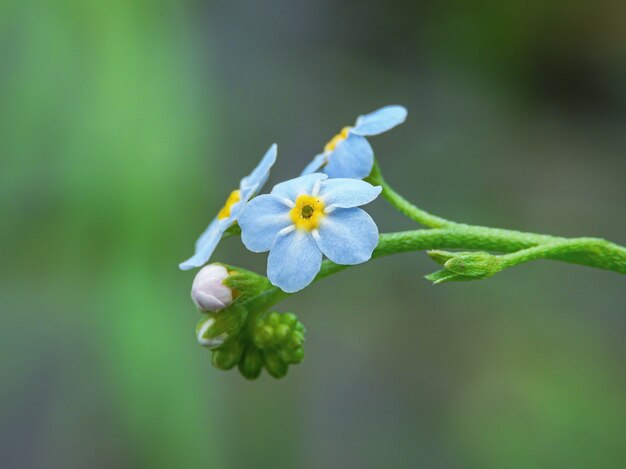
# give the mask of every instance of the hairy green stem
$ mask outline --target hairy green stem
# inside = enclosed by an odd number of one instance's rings
[[[452,229],[427,229],[393,233],[381,234],[378,245],[373,254],[374,258],[398,253],[425,250],[459,248],[514,253],[503,256],[506,260],[507,267],[532,260],[542,258],[557,260],[613,271],[626,275],[626,248],[599,238],[563,238],[516,231],[464,225],[456,225]],[[339,266],[327,260],[315,280],[323,278],[349,266]]]
[[[559,260],[617,272],[622,274],[626,273],[626,248],[599,238],[575,238],[571,239],[563,238],[501,256],[504,268],[511,267],[522,263],[541,258]]]
[[[541,258],[556,260],[614,271],[626,275],[626,248],[599,238],[564,238],[516,231],[455,224],[453,228],[443,229],[424,229],[402,232],[381,234],[377,248],[373,252],[373,258],[406,252],[436,249],[445,249],[456,248],[485,250],[512,253],[502,256],[505,260],[504,268]],[[275,287],[271,287],[254,300],[256,305],[267,309],[290,295]],[[339,265],[325,259],[315,280],[315,282],[350,267],[346,265]]]

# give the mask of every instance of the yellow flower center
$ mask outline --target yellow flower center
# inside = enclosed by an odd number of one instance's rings
[[[340,133],[336,135],[326,144],[324,148],[324,152],[328,153],[334,151],[337,145],[348,137],[348,134],[351,127],[347,126],[342,129]]]
[[[231,210],[233,205],[240,201],[241,197],[240,190],[233,190],[225,202],[225,204],[219,212],[217,218],[221,220],[224,219],[229,218],[231,214]]]
[[[308,231],[318,228],[321,220],[325,215],[324,210],[324,203],[319,198],[307,195],[300,195],[295,202],[295,206],[291,209],[290,214],[292,220],[296,227],[296,228]]]

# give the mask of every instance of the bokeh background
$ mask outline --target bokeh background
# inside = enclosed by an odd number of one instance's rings
[[[432,286],[421,277],[437,268],[422,252],[382,259],[329,278],[281,304],[278,310],[296,312],[308,328],[306,360],[278,382],[265,374],[255,383],[211,367],[209,352],[195,344],[194,329],[198,316],[188,296],[194,273],[178,271],[177,263],[191,255],[193,243],[228,194],[274,141],[279,143],[279,159],[270,182],[293,177],[340,127],[385,104],[404,104],[410,111],[406,124],[371,141],[389,182],[425,209],[459,221],[570,236],[589,235],[626,243],[626,15],[621,1],[340,1],[291,2],[286,0],[193,2],[116,0],[27,2],[7,0],[0,3],[0,456],[0,466],[10,468],[210,467],[299,468],[439,467],[452,468],[626,467],[626,283],[618,274],[544,261],[523,265],[483,282]],[[265,256],[246,252],[234,237],[220,246],[214,258],[263,272]],[[413,226],[378,200],[369,209],[384,232]]]

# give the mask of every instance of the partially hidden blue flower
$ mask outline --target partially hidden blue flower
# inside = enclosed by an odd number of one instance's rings
[[[276,161],[277,147],[274,143],[268,150],[254,170],[247,176],[241,179],[238,189],[232,191],[222,208],[196,242],[194,256],[179,264],[179,269],[188,270],[204,265],[209,259],[219,242],[224,232],[237,221],[242,210],[248,202],[265,184],[269,176],[271,168]]]
[[[344,178],[330,179],[325,174],[316,173],[296,178],[276,185],[269,194],[258,196],[248,203],[239,217],[243,244],[253,252],[269,252],[267,271],[269,280],[285,292],[297,292],[311,283],[320,270],[323,254],[337,264],[352,265],[362,263],[370,259],[379,237],[378,229],[372,218],[363,210],[358,207],[374,200],[381,192],[381,186],[373,186],[361,180]]]
[[[408,112],[403,106],[393,105],[381,108],[369,114],[359,116],[354,127],[345,127],[326,144],[323,153],[318,154],[302,173],[304,175],[322,171],[332,178],[346,178],[363,179],[370,174],[374,160],[373,150],[365,137],[377,135],[389,130],[405,121]]]

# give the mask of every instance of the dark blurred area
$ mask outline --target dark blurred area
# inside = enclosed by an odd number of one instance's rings
[[[227,195],[274,141],[279,144],[279,159],[269,185],[295,176],[340,128],[385,104],[402,104],[410,110],[407,123],[371,141],[387,180],[408,198],[429,211],[458,221],[569,236],[598,236],[626,244],[626,10],[622,1],[358,1],[150,2],[129,0],[21,2],[8,0],[0,4],[0,253],[0,307],[3,323],[0,344],[0,467],[13,468],[205,467],[302,468],[390,467],[495,468],[626,468],[626,290],[619,274],[548,261],[531,262],[481,282],[432,286],[421,277],[437,269],[423,252],[381,259],[323,280],[278,306],[280,311],[294,311],[307,326],[306,360],[282,380],[245,381],[236,371],[222,372],[210,366],[210,353],[196,344],[193,331],[198,317],[188,295],[194,273],[178,271],[177,264],[191,255],[194,242]],[[263,272],[266,255],[251,254],[234,237],[220,245],[213,259]],[[410,229],[413,225],[378,200],[369,209],[382,231]]]

